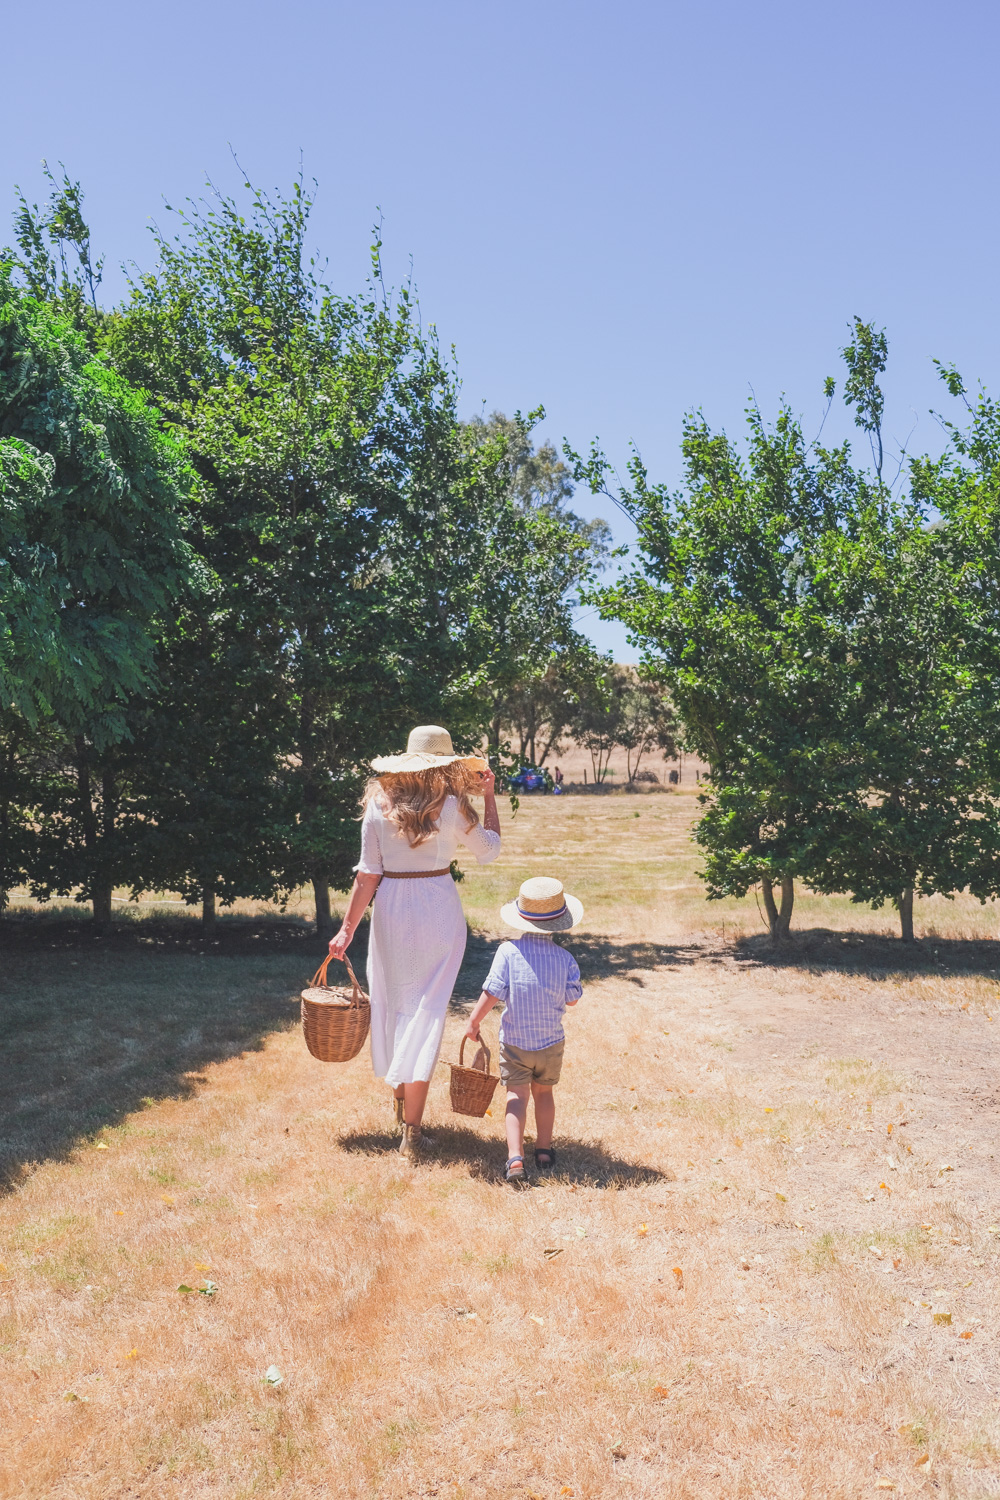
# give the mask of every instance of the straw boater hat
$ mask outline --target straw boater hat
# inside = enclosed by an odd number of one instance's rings
[[[450,733],[439,725],[417,726],[409,733],[406,753],[375,758],[371,763],[375,773],[417,772],[448,765],[456,761],[466,761],[473,769],[483,771],[488,769],[488,762],[479,756],[455,754]]]
[[[557,932],[571,929],[580,922],[583,916],[583,906],[577,898],[564,892],[561,881],[546,877],[536,877],[526,881],[521,885],[517,899],[501,907],[501,917],[506,924],[522,932]]]

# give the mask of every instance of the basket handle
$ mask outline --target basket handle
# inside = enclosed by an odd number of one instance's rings
[[[346,967],[351,980],[353,989],[352,998],[352,1005],[357,1006],[360,998],[367,998],[356,976],[350,961],[345,952],[342,960]],[[313,977],[310,987],[316,987],[327,988],[327,969],[333,955],[328,954]]]
[[[490,1050],[485,1041],[480,1037],[479,1042],[486,1054],[486,1065],[485,1076],[490,1076],[491,1056]],[[459,1067],[465,1066],[464,1061],[464,1048],[468,1037],[463,1034],[460,1047],[460,1052]]]

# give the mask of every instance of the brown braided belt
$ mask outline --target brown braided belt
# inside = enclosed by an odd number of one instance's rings
[[[450,875],[450,867],[440,870],[399,872],[386,870],[382,872],[384,878],[407,879],[429,878]]]

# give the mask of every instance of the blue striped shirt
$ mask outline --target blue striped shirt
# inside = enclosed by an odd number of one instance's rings
[[[538,1051],[565,1040],[562,1019],[567,1002],[574,1002],[582,996],[580,971],[572,955],[554,943],[550,934],[529,933],[501,943],[483,989],[505,1003],[500,1030],[500,1041],[528,1051]]]

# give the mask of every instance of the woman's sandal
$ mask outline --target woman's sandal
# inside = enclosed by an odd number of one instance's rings
[[[507,1183],[516,1186],[526,1186],[528,1182],[523,1156],[515,1156],[509,1158],[506,1163],[505,1178]],[[519,1164],[516,1169],[514,1164]]]
[[[550,1169],[555,1165],[556,1157],[555,1149],[551,1147],[545,1148],[540,1148],[536,1147],[534,1151],[534,1157],[536,1166],[541,1170],[546,1170]]]

